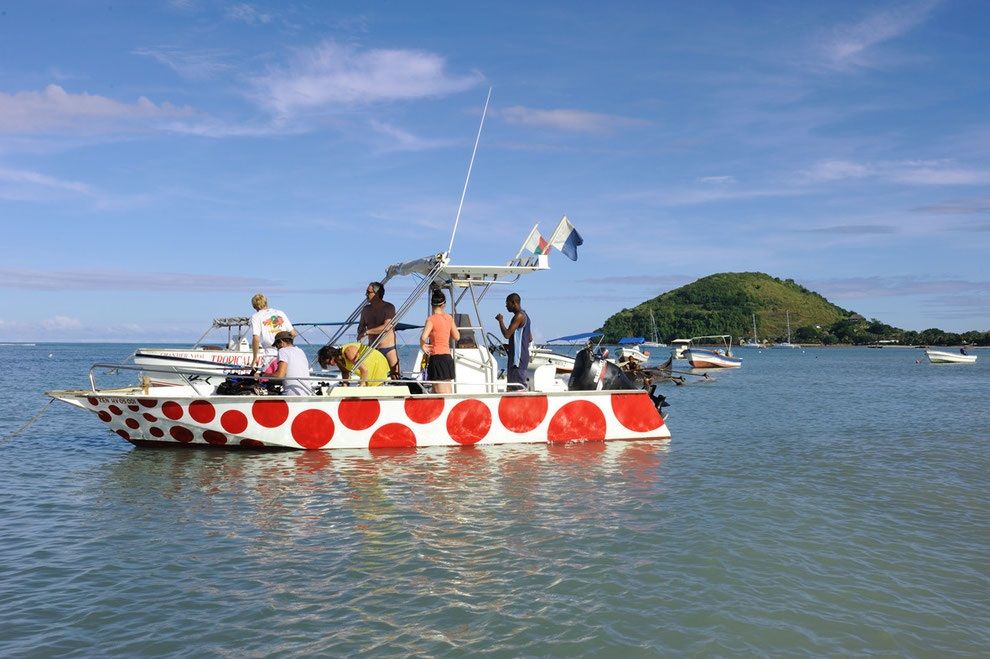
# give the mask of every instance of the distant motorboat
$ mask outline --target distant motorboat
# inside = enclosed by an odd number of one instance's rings
[[[645,339],[642,337],[625,337],[618,341],[619,348],[617,353],[619,360],[626,361],[632,360],[638,363],[645,363],[649,358],[649,352],[642,351],[640,346],[645,344]]]
[[[705,336],[694,337],[688,341],[688,345],[682,352],[684,357],[693,368],[737,368],[742,366],[742,359],[734,356],[731,351],[731,335],[709,335]],[[718,348],[705,348],[696,346],[693,342],[706,339],[714,339],[720,341],[724,347]]]
[[[943,351],[927,349],[925,353],[931,363],[935,364],[942,363],[975,363],[977,360],[977,355],[970,355],[963,352],[955,353]]]

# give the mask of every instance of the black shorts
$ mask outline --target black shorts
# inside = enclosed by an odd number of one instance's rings
[[[455,371],[453,357],[449,354],[442,354],[430,356],[427,368],[427,379],[431,381],[449,381],[454,379]]]

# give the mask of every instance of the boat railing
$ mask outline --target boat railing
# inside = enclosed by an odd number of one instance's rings
[[[244,367],[225,367],[223,373],[218,373],[214,370],[183,369],[165,366],[144,366],[132,364],[108,363],[96,363],[91,366],[88,375],[92,392],[99,392],[96,382],[96,374],[99,369],[114,373],[122,370],[146,373],[165,373],[179,376],[186,385],[194,389],[197,382],[212,384],[212,380],[239,376],[245,379],[254,378],[249,369]],[[265,381],[280,382],[288,380],[311,382],[328,386],[330,391],[339,386],[359,386],[355,379],[320,375],[280,377],[258,374],[256,379]],[[459,384],[455,381],[441,381],[413,378],[401,379],[370,379],[366,382],[389,385],[414,385]],[[515,383],[506,383],[505,387],[506,391],[526,390],[526,386]],[[145,390],[149,387],[146,380],[142,385]],[[462,383],[468,385],[473,383]]]

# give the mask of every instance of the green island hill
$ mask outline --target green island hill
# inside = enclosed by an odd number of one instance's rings
[[[665,343],[677,338],[729,333],[735,342],[742,338],[752,339],[754,313],[759,341],[784,341],[787,337],[787,324],[789,315],[792,343],[834,345],[840,344],[863,345],[877,344],[898,345],[990,345],[990,332],[971,331],[960,334],[934,328],[918,331],[900,329],[842,308],[790,279],[781,279],[759,272],[713,274],[645,301],[634,307],[621,310],[609,317],[600,329],[609,343],[628,336],[652,337],[651,313],[656,325],[658,338]]]

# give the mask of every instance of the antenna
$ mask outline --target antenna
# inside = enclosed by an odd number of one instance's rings
[[[487,96],[482,116],[468,168],[465,182],[463,188],[447,253],[449,255],[452,250],[463,206],[475,158],[492,93],[492,87],[490,87]]]

